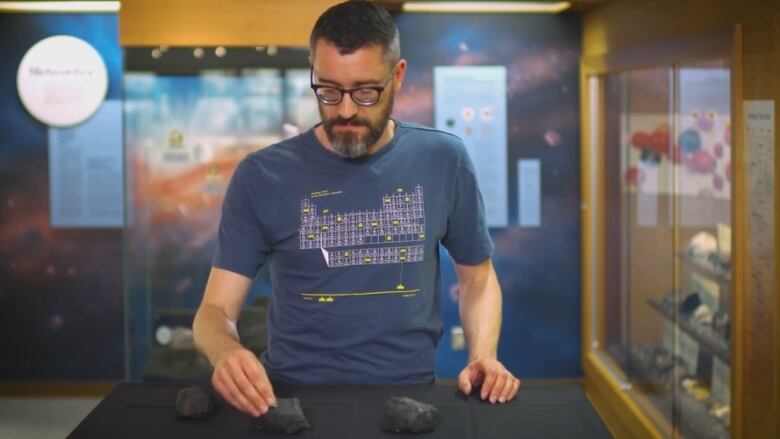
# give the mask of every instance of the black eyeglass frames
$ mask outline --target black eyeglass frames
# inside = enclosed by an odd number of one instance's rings
[[[398,64],[396,63],[381,86],[364,86],[347,89],[326,85],[314,84],[313,79],[313,66],[310,70],[310,85],[319,101],[327,105],[336,105],[341,102],[345,93],[348,93],[353,101],[358,105],[363,106],[371,106],[375,104],[379,101],[381,94],[386,88],[396,69]]]

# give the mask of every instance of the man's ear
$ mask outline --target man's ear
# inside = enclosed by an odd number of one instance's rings
[[[310,67],[313,67],[314,61],[314,59],[316,55],[316,45],[314,46],[310,46],[310,48],[308,57],[308,61],[310,65]]]
[[[397,63],[395,74],[395,93],[399,92],[402,88],[403,83],[408,65],[406,59],[400,59]]]

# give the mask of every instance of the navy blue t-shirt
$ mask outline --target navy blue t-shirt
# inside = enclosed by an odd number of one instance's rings
[[[393,140],[373,156],[355,159],[344,158],[326,149],[315,136],[314,129],[248,155],[237,167],[224,200],[214,265],[253,279],[263,264],[268,262],[272,289],[268,318],[269,344],[261,359],[272,378],[308,384],[366,384],[427,383],[434,381],[434,350],[442,334],[440,280],[438,247],[441,242],[458,264],[474,265],[489,259],[494,248],[485,223],[483,202],[477,186],[473,165],[461,140],[454,135],[415,124],[397,122]]]

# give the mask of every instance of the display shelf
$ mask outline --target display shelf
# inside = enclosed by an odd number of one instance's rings
[[[729,437],[729,427],[720,419],[709,413],[709,400],[698,401],[678,387],[676,392],[671,390],[671,383],[667,383],[663,386],[659,386],[658,379],[651,366],[643,359],[633,353],[629,353],[632,370],[632,382],[637,383],[644,397],[652,403],[660,413],[675,413],[679,418],[683,418],[687,421],[681,424],[682,436],[688,438],[697,438],[720,439]],[[642,384],[651,383],[650,387]]]
[[[730,355],[728,342],[711,331],[692,324],[686,320],[682,319],[674,319],[673,311],[656,300],[650,299],[647,303],[656,311],[668,320],[675,323],[678,328],[698,342],[706,351],[716,356],[726,364],[730,366]]]
[[[724,273],[716,270],[711,266],[698,260],[693,258],[688,252],[683,252],[679,254],[680,259],[690,266],[695,272],[716,282],[723,286],[729,287],[731,282],[731,277],[729,273]]]

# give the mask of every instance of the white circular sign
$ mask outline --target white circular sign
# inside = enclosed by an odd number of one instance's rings
[[[63,127],[79,124],[93,115],[103,101],[107,92],[108,84],[107,69],[100,55],[90,44],[76,37],[59,35],[43,39],[30,48],[21,61],[17,75],[17,86],[21,101],[25,107],[36,119],[50,126]]]

